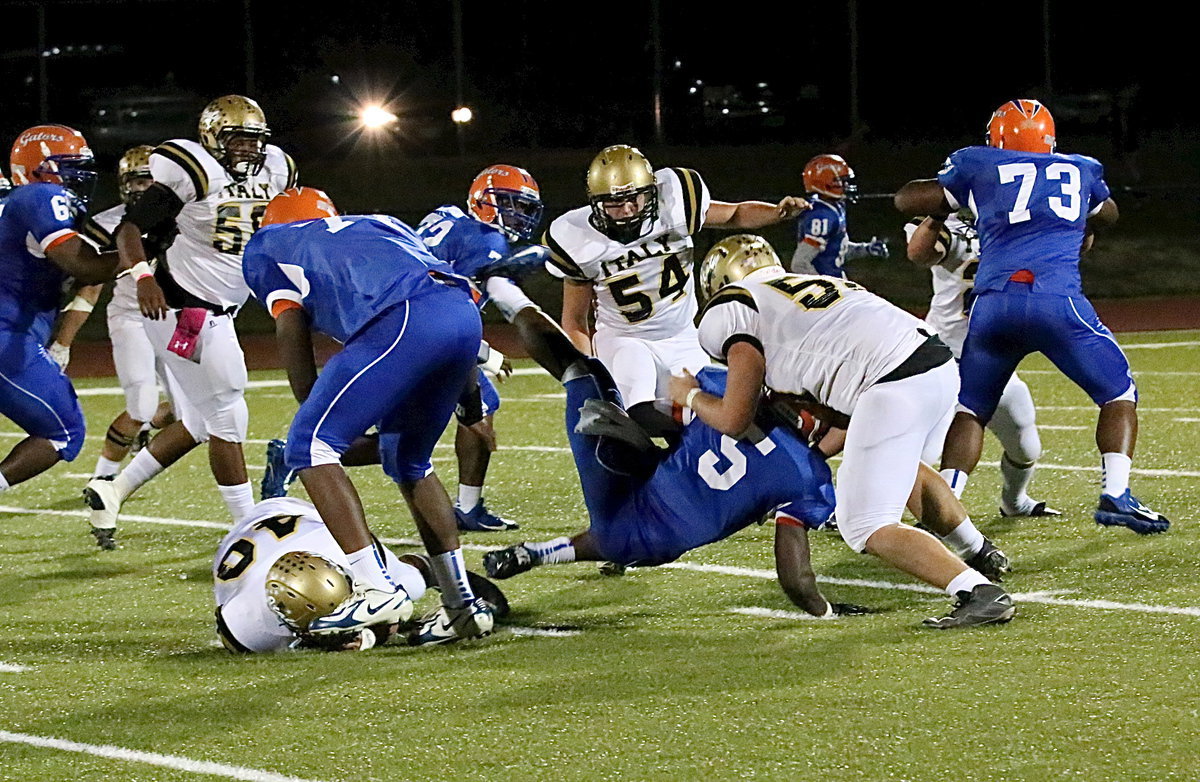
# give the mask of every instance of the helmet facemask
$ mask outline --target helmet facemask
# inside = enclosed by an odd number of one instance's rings
[[[34,178],[43,178],[49,176],[57,176],[62,185],[78,199],[81,205],[86,206],[94,193],[98,178],[94,158],[89,155],[53,155],[46,158],[42,164],[34,171]]]
[[[539,197],[506,188],[489,188],[483,190],[480,198],[476,200],[476,206],[483,208],[491,208],[495,214],[494,223],[499,227],[513,240],[529,241],[534,235],[541,221],[544,206]]]
[[[216,135],[216,152],[214,156],[222,166],[237,178],[241,179],[259,174],[265,165],[266,157],[266,147],[269,132],[239,127],[224,127]],[[231,149],[231,142],[248,139],[254,140],[254,151],[250,152],[240,149]]]
[[[590,197],[589,201],[592,211],[591,222],[601,233],[622,244],[629,244],[649,234],[658,216],[658,195],[656,183],[621,192],[598,194]],[[635,211],[627,216],[615,217],[609,213],[609,208],[622,206],[633,203]]]

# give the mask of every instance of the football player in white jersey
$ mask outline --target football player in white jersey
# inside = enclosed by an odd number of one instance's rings
[[[870,553],[958,599],[958,605],[946,616],[925,621],[936,629],[1009,621],[1015,612],[1010,596],[928,533],[900,522],[927,444],[942,442],[951,419],[959,378],[949,349],[918,319],[855,284],[832,277],[787,274],[771,246],[759,237],[740,235],[718,241],[699,268],[700,289],[710,297],[700,318],[699,338],[707,353],[730,367],[724,397],[704,393],[690,374],[671,378],[671,398],[726,435],[737,436],[751,425],[764,384],[775,393],[804,397],[843,415],[847,421],[845,446],[835,491],[839,533],[853,550]],[[954,530],[944,541],[958,550],[969,542],[959,537],[982,537],[973,526]]]
[[[312,504],[295,498],[281,497],[259,503],[230,530],[219,546],[213,565],[217,633],[224,646],[231,652],[271,652],[302,648],[363,651],[388,640],[397,631],[397,624],[376,625],[342,634],[320,635],[306,633],[311,621],[338,608],[353,592],[349,561]],[[428,561],[418,554],[397,555],[376,540],[387,573],[416,602],[434,582]],[[506,598],[494,584],[475,573],[467,574],[477,594],[493,605],[497,616],[506,616],[509,610]]]
[[[931,270],[934,294],[925,320],[951,349],[956,359],[960,357],[967,332],[973,293],[973,282],[978,263],[979,240],[968,212],[966,221],[953,213],[945,221],[926,217],[913,218],[905,227],[907,239],[907,256],[912,263]],[[996,412],[987,426],[996,436],[1004,450],[1001,460],[1003,483],[999,512],[1004,516],[1059,516],[1061,512],[1030,497],[1028,491],[1042,447],[1036,424],[1036,412],[1028,386],[1015,372],[1005,387]],[[926,454],[926,460],[932,462],[933,454]]]
[[[708,363],[707,355],[699,347],[693,322],[697,309],[691,281],[693,236],[706,226],[748,230],[788,220],[810,206],[804,199],[788,196],[776,204],[754,201],[732,203],[713,200],[699,173],[687,168],[666,168],[655,171],[640,150],[620,144],[602,150],[592,161],[587,176],[588,206],[573,210],[555,219],[542,238],[551,252],[550,267],[564,279],[562,326],[572,341],[584,353],[597,355],[612,373],[630,415],[654,434],[661,428],[653,400],[665,397],[670,374],[686,369],[695,372]],[[589,337],[588,321],[594,297],[596,304],[595,339]]]
[[[91,480],[84,491],[94,528],[114,529],[121,504],[133,491],[203,441],[209,441],[210,465],[223,499],[236,522],[255,504],[242,450],[249,418],[243,394],[247,378],[244,357],[234,329],[234,316],[250,294],[241,272],[241,254],[271,198],[296,183],[297,171],[291,157],[267,141],[270,131],[261,107],[251,99],[232,94],[212,101],[199,116],[199,141],[173,139],[156,147],[149,161],[153,183],[127,211],[114,237],[124,266],[135,280],[144,329],[181,405],[181,413],[194,409],[196,421],[182,420],[163,429],[116,478]],[[164,230],[164,226],[177,226],[179,233],[155,269],[150,268],[141,235]]]

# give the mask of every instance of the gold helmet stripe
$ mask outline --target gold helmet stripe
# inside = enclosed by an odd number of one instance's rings
[[[188,151],[181,146],[172,142],[165,142],[154,149],[153,154],[158,154],[179,165],[188,175],[191,180],[196,191],[195,200],[200,201],[207,196],[209,188],[209,180],[202,164]]]
[[[286,153],[284,153],[287,169],[287,184],[285,189],[295,187],[298,179],[298,170],[294,159]]]
[[[702,226],[699,213],[699,198],[700,194],[699,177],[695,170],[684,168],[672,168],[671,170],[677,175],[683,185],[684,195],[684,205],[685,221],[689,235],[697,234]]]
[[[101,251],[106,251],[116,249],[111,234],[101,226],[89,215],[85,219],[81,232],[86,237],[98,245]]]
[[[222,643],[228,651],[235,653],[249,653],[252,651],[236,639],[230,631],[222,615],[220,606],[216,610],[216,627],[218,636]]]
[[[578,265],[551,235],[548,228],[542,236],[541,243],[548,248],[550,252],[549,259],[552,264],[570,278],[581,281],[585,281],[589,279]]]

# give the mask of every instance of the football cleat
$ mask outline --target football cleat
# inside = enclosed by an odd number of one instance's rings
[[[1062,512],[1047,505],[1046,501],[1036,501],[1030,500],[1028,505],[1022,508],[1013,510],[1009,510],[1002,504],[999,509],[1001,517],[1048,517],[1061,516]]]
[[[598,571],[601,575],[613,577],[623,576],[627,570],[627,566],[621,563],[612,561],[605,561],[598,564]]]
[[[440,607],[422,619],[410,633],[408,643],[413,646],[422,646],[443,644],[469,638],[481,638],[491,634],[494,623],[494,614],[492,606],[485,599],[477,597],[471,602],[457,608]]]
[[[958,591],[956,603],[950,613],[944,616],[927,618],[922,622],[925,626],[936,629],[949,629],[981,625],[1006,623],[1012,619],[1015,613],[1015,607],[1011,598],[1003,588],[993,584],[979,584],[970,591]]]
[[[1164,532],[1169,528],[1170,522],[1165,516],[1150,509],[1144,505],[1127,488],[1121,496],[1115,497],[1101,493],[1099,504],[1094,516],[1096,523],[1106,526],[1125,526],[1137,533],[1144,535]]]
[[[496,515],[488,511],[482,500],[470,511],[464,512],[455,506],[454,511],[458,530],[463,531],[488,532],[495,532],[519,529],[519,525]]]
[[[483,565],[489,577],[497,579],[506,579],[528,571],[533,568],[535,564],[532,553],[522,544],[487,552],[483,557]]]
[[[115,539],[115,529],[111,528],[98,528],[92,527],[91,532],[95,539],[97,546],[103,550],[116,550],[118,545]]]
[[[286,441],[282,439],[273,439],[268,442],[266,454],[266,465],[260,488],[260,500],[264,500],[286,496],[290,486],[296,479],[298,473],[287,469],[284,458]]]
[[[315,635],[334,634],[360,630],[371,625],[401,623],[408,621],[413,612],[413,604],[407,593],[401,587],[392,592],[373,588],[354,592],[339,609],[328,615],[312,620],[308,627],[308,633]]]
[[[988,538],[984,537],[981,549],[970,557],[965,559],[966,564],[995,583],[1002,582],[1004,574],[1011,572],[1010,562],[1006,554],[992,543]]]
[[[585,399],[580,411],[580,416],[575,428],[575,433],[600,437],[610,437],[641,451],[654,450],[655,445],[642,427],[631,418],[627,412],[614,403],[595,398]]]
[[[89,521],[94,529],[107,530],[115,530],[121,504],[114,482],[112,478],[103,477],[91,479],[82,491],[84,502],[91,510]]]

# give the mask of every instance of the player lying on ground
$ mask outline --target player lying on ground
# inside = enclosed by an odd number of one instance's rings
[[[659,450],[621,408],[619,394],[604,365],[576,350],[566,335],[535,307],[525,307],[513,319],[526,346],[537,361],[564,384],[567,392],[566,425],[590,518],[588,529],[570,538],[563,537],[541,543],[525,543],[485,554],[484,563],[491,577],[508,578],[536,566],[586,560],[650,566],[672,561],[687,551],[724,538],[771,515],[774,519],[776,564],[781,586],[794,603],[816,617],[863,612],[860,606],[829,603],[819,592],[809,559],[808,530],[822,526],[834,509],[834,490],[824,456],[807,444],[785,415],[764,408],[740,437],[724,435],[694,417],[665,451]],[[973,560],[998,579],[1007,568],[1007,558],[978,533],[940,476],[925,467],[914,488],[910,506],[921,519],[957,546],[979,545]],[[724,393],[725,371],[710,367],[700,372],[700,382],[714,396]]]
[[[411,228],[388,215],[340,216],[324,192],[310,188],[290,189],[272,199],[263,216],[261,230],[249,241],[241,264],[247,285],[276,319],[276,336],[291,387],[300,405],[289,430],[285,455],[287,468],[295,470],[349,561],[357,590],[335,613],[314,620],[308,629],[316,634],[346,632],[384,621],[405,621],[413,610],[403,586],[390,578],[377,554],[358,493],[340,462],[352,442],[371,426],[379,427],[383,471],[397,483],[424,543],[442,591],[442,605],[413,632],[418,643],[440,643],[487,635],[492,629],[492,608],[474,595],[466,576],[452,505],[431,464],[432,452],[465,388],[474,384],[482,327],[467,279],[452,274],[449,266],[433,257]],[[318,376],[312,346],[313,331],[329,335],[344,345]],[[482,409],[476,405],[471,423],[482,421]]]
[[[230,652],[270,652],[311,647],[331,651],[362,651],[387,642],[401,626],[394,621],[336,634],[315,635],[308,632],[312,621],[334,610],[353,593],[349,561],[312,504],[294,498],[277,498],[260,503],[228,533],[220,545],[213,565],[217,634]],[[411,553],[399,556],[377,541],[373,542],[391,579],[402,586],[414,602],[430,587],[438,589],[428,558]],[[500,589],[475,573],[467,573],[474,590],[492,605],[498,618],[508,614],[508,603]]]
[[[954,596],[959,602],[949,615],[925,623],[940,628],[1008,622],[1016,611],[1008,594],[924,532],[900,522],[921,464],[921,453],[944,438],[959,380],[948,348],[916,318],[852,283],[828,277],[787,274],[771,246],[759,237],[739,235],[718,242],[707,255],[699,270],[701,289],[710,297],[700,317],[699,338],[708,354],[729,366],[728,390],[722,397],[709,394],[689,375],[671,379],[670,397],[719,431],[735,436],[753,423],[764,385],[777,393],[805,395],[849,418],[836,490],[836,513],[840,535],[854,551],[871,553],[899,569]]]
[[[1129,479],[1137,431],[1137,389],[1129,363],[1113,336],[1083,294],[1079,266],[1081,251],[1091,246],[1095,228],[1117,222],[1118,212],[1098,161],[1087,156],[1056,153],[1055,123],[1047,107],[1032,99],[1007,102],[994,112],[988,124],[988,145],[969,147],[953,152],[936,179],[909,181],[896,195],[895,204],[902,213],[929,215],[930,222],[944,221],[951,211],[967,206],[975,213],[980,237],[980,259],[970,320],[960,364],[962,382],[956,415],[946,437],[942,474],[959,495],[981,455],[984,426],[991,420],[1009,380],[1022,358],[1039,351],[1089,395],[1100,410],[1095,433],[1103,468],[1103,487],[1093,519],[1102,525],[1127,527],[1139,534],[1163,533],[1170,525],[1167,517],[1145,506],[1130,492]]]

